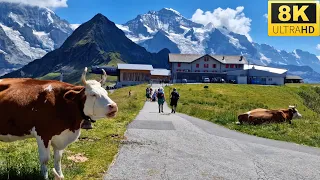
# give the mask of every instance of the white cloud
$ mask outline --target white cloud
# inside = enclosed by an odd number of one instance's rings
[[[67,2],[67,0],[0,0],[0,2],[4,2],[17,3],[28,4],[26,5],[36,6],[52,8],[67,7],[68,7]]]
[[[70,24],[70,28],[74,30],[78,28],[81,24]]]
[[[249,34],[251,23],[251,19],[245,16],[244,12],[243,14],[244,7],[240,6],[235,9],[226,8],[228,9],[226,9],[218,8],[212,11],[214,12],[207,11],[205,12],[200,9],[197,9],[196,11],[193,15],[191,19],[195,22],[205,25],[211,22],[214,26],[218,28],[223,26],[227,28],[228,30],[239,34],[246,35],[249,41],[253,41]]]
[[[264,18],[268,19],[268,14],[264,14],[263,16]]]
[[[319,50],[320,50],[320,44],[317,44],[316,49]]]
[[[317,57],[319,60],[320,62],[320,56],[317,56]]]

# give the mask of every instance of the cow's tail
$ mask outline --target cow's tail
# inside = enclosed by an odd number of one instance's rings
[[[64,176],[60,176],[55,169],[56,168],[51,169],[53,170],[54,178],[55,176],[54,180],[63,180],[64,178]]]

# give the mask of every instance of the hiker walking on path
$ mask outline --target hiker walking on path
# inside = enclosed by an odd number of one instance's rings
[[[156,101],[157,97],[157,91],[156,89],[152,96],[152,100],[153,102]]]
[[[150,101],[152,101],[152,97],[153,93],[152,94],[153,90],[151,86],[149,89],[150,99]]]
[[[146,100],[147,102],[150,98],[150,91],[148,86],[146,89]]]
[[[158,98],[159,112],[160,114],[162,112],[163,114],[163,105],[165,101],[165,97],[164,92],[162,87],[158,89],[157,98]]]
[[[170,102],[170,106],[172,106],[172,112],[170,113],[175,113],[176,111],[177,104],[180,97],[179,93],[177,92],[176,88],[173,88],[173,92],[171,93],[170,100],[171,100]]]

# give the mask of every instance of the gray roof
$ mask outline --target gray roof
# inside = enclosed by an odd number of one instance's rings
[[[151,71],[151,75],[164,76],[170,76],[170,70],[164,69],[155,69]]]
[[[297,80],[302,80],[304,79],[299,76],[292,76],[288,75],[287,77],[286,75],[286,79]]]
[[[118,69],[133,70],[148,70],[152,71],[153,70],[153,66],[152,65],[144,64],[116,64],[118,65]]]
[[[246,64],[248,63],[245,57],[243,55],[242,61],[240,61],[241,57],[241,55],[237,56],[216,55],[213,55],[207,54],[210,56],[215,59],[224,64]],[[171,54],[170,52],[169,57],[169,62],[183,62],[190,63],[206,55],[196,54]]]
[[[265,71],[278,74],[283,74],[287,72],[289,70],[284,69],[269,67],[265,66],[253,65],[244,65],[244,68],[245,70],[250,69],[254,69],[262,71]]]

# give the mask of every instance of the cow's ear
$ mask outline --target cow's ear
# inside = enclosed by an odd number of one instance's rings
[[[78,98],[81,98],[84,93],[84,88],[80,89],[80,90],[77,88],[70,90],[65,93],[64,95],[64,99],[71,101],[72,101]]]

